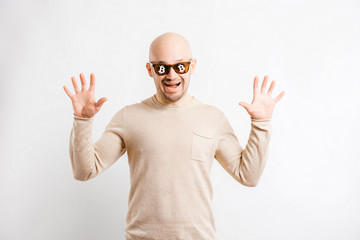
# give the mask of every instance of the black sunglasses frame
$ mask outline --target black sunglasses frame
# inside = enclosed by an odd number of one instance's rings
[[[156,74],[161,76],[166,75],[170,72],[170,68],[173,68],[175,72],[179,74],[183,74],[187,73],[190,68],[191,62],[192,62],[192,58],[187,62],[181,62],[174,64],[169,64],[155,63],[149,62],[152,67],[153,67]],[[183,65],[185,68],[183,72],[181,72],[177,66],[179,65]],[[159,67],[162,66],[164,67],[164,72],[159,72]]]

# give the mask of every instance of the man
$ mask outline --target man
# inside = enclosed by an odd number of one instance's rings
[[[225,115],[217,107],[205,104],[187,92],[191,76],[196,66],[196,60],[192,55],[190,47],[186,39],[177,33],[166,33],[156,38],[150,46],[149,61],[146,65],[149,76],[153,78],[156,86],[156,94],[138,103],[125,106],[115,114],[99,140],[93,144],[91,135],[93,118],[107,99],[103,97],[96,102],[94,97],[95,77],[92,73],[88,91],[84,75],[80,73],[81,89],[77,86],[76,79],[72,77],[75,95],[64,85],[65,91],[72,101],[74,112],[74,120],[70,140],[70,156],[75,180],[88,180],[96,176],[114,163],[127,151],[130,170],[130,180],[129,206],[125,228],[127,240],[160,239],[213,240],[218,239],[211,206],[212,191],[210,171],[214,157],[232,177],[243,185],[252,187],[257,184],[266,162],[271,131],[271,118],[275,104],[281,99],[285,92],[273,99],[271,94],[275,85],[274,80],[266,94],[267,75],[264,79],[260,92],[258,88],[258,76],[254,80],[254,96],[252,104],[242,102],[238,103],[247,110],[251,117],[251,131],[245,150],[241,147]]]

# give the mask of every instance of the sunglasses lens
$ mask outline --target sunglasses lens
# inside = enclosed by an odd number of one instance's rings
[[[154,65],[154,68],[157,74],[160,75],[164,75],[168,73],[169,67],[169,66],[159,64],[155,64],[157,65]]]
[[[175,72],[181,74],[187,73],[189,69],[190,63],[186,62],[187,63],[181,63],[177,64],[174,68]]]

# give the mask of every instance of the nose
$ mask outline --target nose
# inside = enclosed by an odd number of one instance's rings
[[[173,80],[177,78],[177,74],[173,68],[171,67],[168,74],[166,75],[168,79],[169,79]]]

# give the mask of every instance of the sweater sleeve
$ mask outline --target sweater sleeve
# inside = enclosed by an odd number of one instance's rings
[[[93,143],[92,138],[92,125],[94,118],[83,118],[74,115],[73,123],[73,127],[70,134],[70,147],[69,145],[70,157],[74,178],[81,181],[85,181],[93,178],[106,169],[119,159],[126,151],[126,147],[124,141],[124,133],[123,110],[120,110],[111,120],[106,127],[99,140]]]
[[[245,149],[242,148],[227,118],[223,114],[223,119],[220,125],[220,132],[216,150],[215,157],[222,167],[237,181],[246,186],[253,187],[257,185],[265,166],[269,150],[269,144],[272,130],[271,119],[255,119],[251,118],[251,129],[248,141]]]

